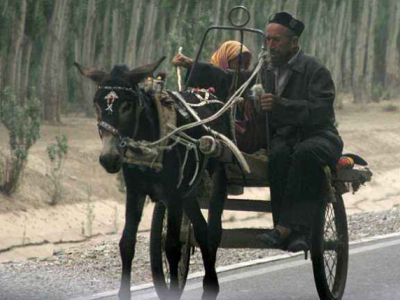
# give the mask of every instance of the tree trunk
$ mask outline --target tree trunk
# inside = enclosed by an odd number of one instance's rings
[[[157,12],[154,1],[148,1],[146,4],[147,8],[146,9],[146,15],[143,34],[139,44],[140,50],[138,58],[140,60],[141,64],[145,63],[149,63],[152,58],[153,45],[154,37],[154,32],[157,16]]]
[[[119,8],[117,5],[113,7],[112,14],[112,28],[111,45],[113,46],[111,49],[111,65],[113,66],[118,63],[120,63],[119,51],[120,39],[121,33],[119,23]]]
[[[20,69],[19,70],[20,63],[20,59],[22,56],[22,47],[24,35],[25,23],[27,11],[27,0],[21,0],[21,4],[20,11],[15,14],[13,29],[13,34],[12,45],[10,53],[9,61],[8,76],[9,82],[7,82],[13,89],[19,99],[20,89],[18,85],[18,81]]]
[[[347,6],[347,13],[346,17],[348,24],[348,29],[345,35],[345,48],[342,62],[343,78],[342,82],[346,91],[352,91],[353,77],[353,73],[354,69],[353,68],[354,47],[355,42],[352,33],[351,28],[354,26],[352,22],[353,6],[351,2],[346,2]]]
[[[54,124],[60,122],[60,110],[61,102],[60,85],[61,69],[60,67],[63,63],[63,58],[61,54],[65,42],[63,41],[65,22],[64,23],[65,14],[64,12],[67,4],[67,0],[58,0],[54,8],[49,35],[51,35],[48,48],[47,60],[44,66],[46,68],[45,77],[45,85],[42,90],[43,92],[42,96],[44,101],[44,119]]]
[[[336,19],[336,23],[334,26],[335,30],[332,37],[333,41],[331,52],[331,62],[329,65],[331,66],[332,74],[336,87],[336,91],[340,91],[342,86],[340,78],[341,74],[341,61],[343,49],[345,44],[342,37],[345,37],[345,32],[344,28],[346,28],[346,18],[345,20],[347,6],[345,2],[340,2],[337,9],[335,11]],[[338,11],[338,15],[336,14]]]
[[[43,118],[47,121],[51,121],[52,112],[52,105],[51,94],[48,86],[52,84],[47,81],[52,78],[49,75],[51,65],[51,61],[53,45],[53,28],[56,21],[58,8],[61,3],[57,1],[53,9],[52,16],[48,25],[48,30],[44,39],[44,42],[41,67],[40,71],[39,80],[39,98],[42,99],[43,109]]]
[[[4,89],[4,79],[3,74],[5,73],[4,71],[5,69],[4,64],[5,66],[4,61],[3,55],[0,54],[0,93],[1,95]]]
[[[360,25],[357,31],[356,43],[355,54],[355,61],[353,77],[353,89],[354,101],[357,103],[361,103],[366,101],[365,84],[365,75],[367,54],[368,40],[369,25],[370,9],[370,5],[366,2],[360,2],[362,14],[361,15]]]
[[[385,87],[391,92],[391,96],[397,96],[400,92],[400,66],[399,68],[400,60],[399,38],[400,30],[400,3],[397,1],[390,1],[390,8],[389,27],[388,44],[386,58],[386,72]]]
[[[102,30],[102,33],[101,33],[103,45],[101,53],[99,56],[99,60],[97,63],[98,65],[108,69],[111,67],[111,60],[112,44],[110,43],[111,37],[110,31],[111,9],[111,2],[105,2],[104,5],[106,5],[106,10],[105,14],[104,21],[101,25]]]
[[[84,32],[82,48],[82,64],[87,67],[93,67],[94,58],[92,54],[93,42],[95,40],[93,36],[93,30],[95,26],[96,14],[96,5],[95,0],[89,0],[87,9],[85,29]],[[86,116],[90,117],[94,116],[94,112],[92,106],[92,101],[94,94],[94,86],[92,82],[88,80],[82,80],[80,82],[83,99],[83,105]]]
[[[311,41],[309,50],[310,54],[317,55],[317,50],[318,44],[317,44],[320,39],[316,37],[320,36],[319,31],[322,26],[312,26],[314,27],[310,28],[311,32]],[[318,24],[321,22],[322,18],[321,16],[323,7],[324,4],[319,1],[318,2],[314,20],[314,24]]]
[[[370,4],[369,19],[368,25],[369,23],[367,46],[366,55],[365,78],[365,88],[367,96],[367,102],[374,100],[374,77],[375,55],[375,33],[376,35],[375,25],[377,17],[376,15],[377,9],[377,0],[372,0]]]
[[[24,53],[22,59],[21,78],[20,82],[21,90],[20,98],[21,96],[21,101],[25,102],[27,94],[31,88],[29,80],[30,70],[31,55],[32,53],[33,43],[30,39],[26,38],[25,40]]]
[[[137,42],[138,29],[140,25],[140,17],[143,11],[143,1],[139,0],[139,1],[135,0],[132,6],[131,15],[131,20],[128,37],[126,53],[126,57],[125,59],[130,67],[136,66],[137,64],[137,55],[136,57],[137,49]]]

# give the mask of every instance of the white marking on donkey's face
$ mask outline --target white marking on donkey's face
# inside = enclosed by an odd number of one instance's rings
[[[119,98],[117,94],[113,91],[109,92],[104,98],[106,100],[107,108],[104,110],[108,111],[108,114],[112,114],[113,112],[113,105],[114,101],[118,99]]]

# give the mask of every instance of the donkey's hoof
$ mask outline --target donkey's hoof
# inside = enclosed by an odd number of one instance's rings
[[[121,300],[130,300],[131,298],[131,294],[130,289],[126,290],[119,290],[118,295],[118,299]]]
[[[211,291],[204,291],[202,295],[202,300],[213,300],[217,299],[218,293],[219,292]]]
[[[213,300],[217,298],[220,289],[217,276],[216,277],[216,273],[215,276],[211,276],[208,278],[205,277],[203,280],[203,289],[204,291],[202,296],[202,300]]]

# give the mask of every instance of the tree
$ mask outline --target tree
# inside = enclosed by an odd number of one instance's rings
[[[30,149],[40,136],[40,102],[38,98],[34,97],[30,98],[24,105],[19,104],[16,96],[11,87],[7,87],[2,94],[2,100],[0,106],[0,119],[8,131],[9,135],[9,147],[10,153],[1,158],[0,164],[2,165],[0,173],[0,191],[8,195],[10,195],[15,192],[21,179],[23,173]]]
[[[212,24],[228,25],[228,12],[234,5],[244,5],[249,8],[251,15],[250,27],[264,29],[268,18],[273,12],[286,10],[305,22],[306,28],[301,38],[301,43],[305,52],[317,55],[332,72],[338,91],[352,92],[357,102],[367,102],[375,98],[381,98],[384,93],[390,96],[398,94],[400,78],[400,3],[396,0],[354,0],[350,1],[332,0],[300,0],[296,1],[280,0],[261,1],[247,0],[77,0],[1,0],[0,5],[0,91],[7,85],[12,87],[19,101],[23,103],[29,95],[30,87],[35,86],[39,97],[43,100],[43,118],[54,123],[60,122],[61,109],[73,107],[89,116],[94,114],[91,103],[95,89],[91,83],[81,80],[73,66],[74,60],[87,67],[101,67],[109,70],[115,63],[126,63],[130,68],[153,61],[165,54],[168,58],[161,68],[167,72],[168,87],[175,88],[175,68],[168,62],[182,45],[186,55],[195,56],[206,28]],[[212,33],[207,40],[201,60],[206,60],[223,41],[239,37],[231,32]],[[256,57],[261,47],[261,39],[245,35],[245,44],[252,50]]]

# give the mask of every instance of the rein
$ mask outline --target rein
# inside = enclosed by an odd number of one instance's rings
[[[169,135],[163,137],[156,141],[151,144],[155,145],[162,142],[164,138],[167,139],[171,136],[179,132],[187,130],[210,122],[218,118],[229,109],[234,105],[237,100],[251,83],[254,77],[258,75],[265,62],[268,61],[268,52],[262,52],[259,57],[259,61],[256,67],[251,75],[248,79],[230,98],[224,105],[220,110],[213,115],[205,119],[199,120],[195,122],[184,125],[180,127],[169,133]]]
[[[101,90],[110,90],[111,92],[115,90],[125,91],[129,92],[133,94],[133,96],[137,96],[137,98],[139,102],[138,106],[136,106],[135,115],[135,124],[133,136],[133,140],[135,138],[139,129],[139,124],[140,116],[145,107],[146,107],[145,102],[143,98],[144,98],[140,90],[136,85],[135,89],[134,89],[130,87],[116,86],[99,86],[98,89]],[[104,129],[108,131],[118,138],[123,139],[121,135],[118,130],[111,125],[105,122],[100,119],[98,125],[99,129]]]
[[[189,186],[194,187],[205,164],[200,167],[200,158],[197,140],[193,139],[182,132],[176,135],[169,136],[169,138],[164,140],[156,145],[151,145],[152,142],[135,140],[139,127],[139,118],[143,110],[146,106],[145,97],[142,92],[137,86],[136,90],[131,88],[114,86],[100,86],[99,89],[104,90],[109,90],[112,92],[115,90],[121,90],[133,93],[139,101],[135,114],[135,125],[133,137],[123,137],[119,130],[110,124],[100,119],[98,123],[99,132],[101,137],[101,131],[105,130],[109,132],[115,137],[119,139],[119,147],[126,148],[123,162],[141,167],[146,167],[153,169],[157,172],[161,171],[163,167],[162,160],[165,151],[170,151],[178,144],[182,146],[186,149],[180,169],[177,187],[178,189],[182,183],[184,178],[184,170],[187,163],[189,152],[193,151],[196,165],[193,176],[189,182]],[[173,105],[163,105],[170,96],[164,92],[156,92],[153,99],[158,117],[160,139],[169,134],[172,130],[176,129],[176,113]]]

